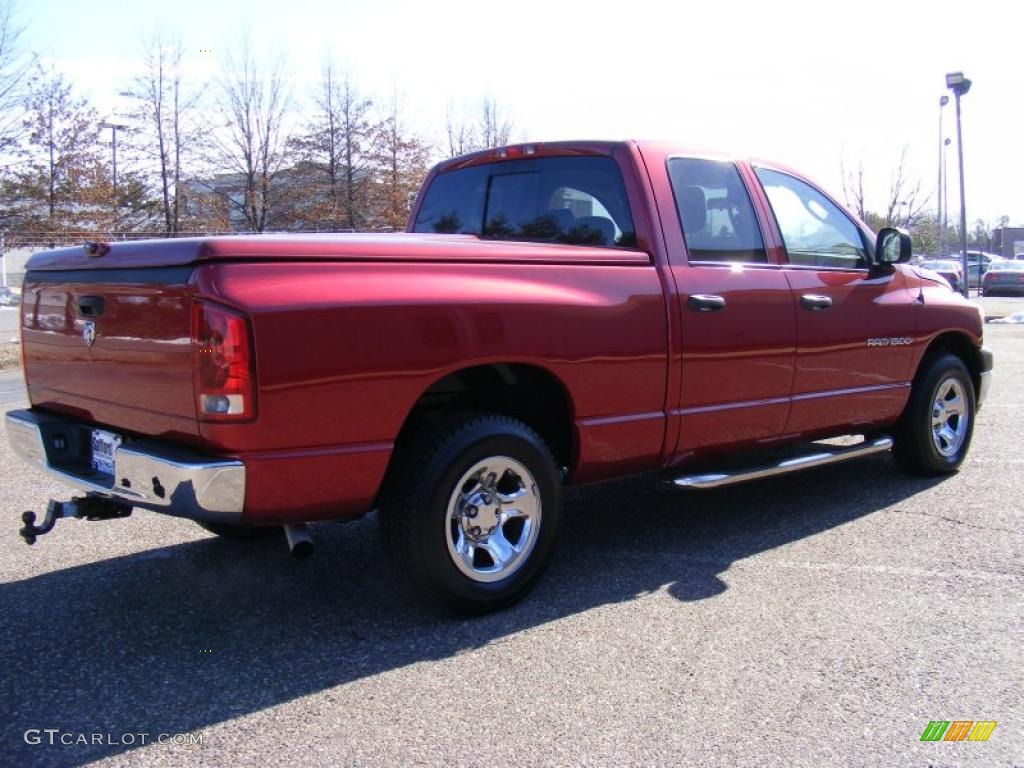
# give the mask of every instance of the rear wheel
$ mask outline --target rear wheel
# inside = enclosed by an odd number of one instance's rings
[[[524,423],[504,416],[486,415],[458,417],[445,422],[410,442],[397,461],[380,506],[381,537],[394,571],[407,590],[462,612],[481,613],[504,608],[522,599],[533,588],[549,559],[558,525],[560,506],[560,485],[556,464],[544,441]]]
[[[921,373],[914,385],[909,402],[894,435],[894,455],[902,468],[917,474],[934,475],[956,471],[966,456],[972,438],[975,410],[975,394],[972,379],[962,360],[951,354],[943,354],[925,360]]]

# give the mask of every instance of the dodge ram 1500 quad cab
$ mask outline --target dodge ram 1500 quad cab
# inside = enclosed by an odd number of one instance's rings
[[[294,553],[311,551],[306,523],[379,511],[382,540],[405,580],[426,595],[468,612],[506,607],[527,594],[549,559],[557,532],[562,487],[645,473],[685,488],[706,488],[891,450],[897,463],[913,473],[951,473],[963,462],[992,367],[979,310],[930,273],[908,264],[911,240],[895,228],[874,234],[819,187],[785,167],[666,145],[631,141],[530,144],[485,151],[440,163],[425,180],[404,235],[246,236],[88,244],[34,255],[29,264],[20,305],[24,368],[31,408],[7,413],[7,433],[21,456],[85,492],[71,501],[51,501],[42,524],[26,512],[22,534],[30,543],[62,517],[116,518],[139,508],[190,518],[220,535],[244,537],[284,528]],[[764,450],[795,445],[784,459],[765,460]],[[841,447],[812,441],[852,435]]]

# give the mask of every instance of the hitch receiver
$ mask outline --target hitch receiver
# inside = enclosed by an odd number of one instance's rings
[[[27,511],[22,514],[23,527],[19,529],[19,534],[29,546],[34,544],[37,537],[51,531],[59,518],[82,518],[93,521],[121,518],[131,516],[132,507],[110,499],[92,496],[74,498],[65,502],[50,500],[41,525],[35,525],[36,515],[33,511]]]

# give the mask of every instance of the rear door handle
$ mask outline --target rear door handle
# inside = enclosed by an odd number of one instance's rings
[[[831,297],[827,296],[810,294],[801,295],[800,303],[802,308],[812,311],[818,311],[830,309],[833,303]]]
[[[99,317],[103,312],[105,302],[103,297],[95,296],[82,296],[77,298],[77,307],[80,314],[84,317]]]
[[[721,310],[726,307],[726,302],[724,298],[718,295],[702,294],[693,294],[688,296],[687,301],[687,307],[693,311],[704,312],[709,312]]]

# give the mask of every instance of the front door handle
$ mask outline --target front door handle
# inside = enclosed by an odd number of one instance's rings
[[[831,297],[822,295],[806,294],[801,296],[800,303],[802,308],[812,311],[821,311],[831,308],[833,303]]]
[[[687,301],[687,307],[693,311],[704,312],[709,312],[721,310],[726,307],[726,302],[724,298],[718,295],[704,294],[693,294],[688,296]]]

